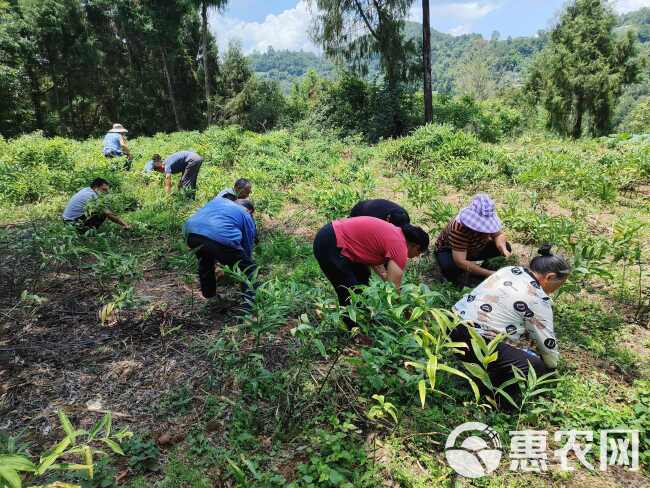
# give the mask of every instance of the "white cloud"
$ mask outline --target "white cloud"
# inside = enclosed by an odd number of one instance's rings
[[[471,33],[471,26],[467,24],[462,24],[448,30],[448,33],[454,36],[459,36]]]
[[[632,11],[637,10],[644,7],[650,7],[650,0],[615,0],[611,3],[613,3],[615,10],[621,13],[626,13]]]
[[[500,8],[503,4],[505,0],[481,0],[467,1],[457,0],[457,1],[437,3],[432,4],[430,8],[431,19],[444,19],[450,22],[459,23],[456,27],[448,29],[447,32],[455,36],[470,33],[474,22]],[[409,18],[416,22],[421,22],[422,14],[421,6],[418,1],[411,8]]]
[[[210,16],[210,27],[222,51],[231,40],[239,40],[245,53],[249,53],[255,50],[263,52],[270,46],[276,49],[301,50],[315,52],[319,52],[319,48],[309,39],[308,30],[311,20],[311,13],[308,6],[303,0],[299,0],[294,8],[286,10],[276,15],[269,15],[261,22],[249,22],[215,13]]]
[[[445,3],[431,6],[431,12],[432,16],[442,16],[465,21],[472,21],[477,20],[487,15],[501,6],[501,2],[497,1],[475,1],[471,2]]]

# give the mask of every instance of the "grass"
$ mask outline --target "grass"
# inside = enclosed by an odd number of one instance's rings
[[[485,144],[447,127],[426,127],[403,139],[366,146],[355,140],[342,141],[314,132],[297,135],[281,130],[258,135],[233,127],[131,140],[136,158],[133,173],[116,172],[99,152],[99,141],[48,140],[34,134],[3,143],[0,160],[18,180],[0,180],[0,246],[8,261],[1,269],[4,286],[0,307],[5,344],[15,365],[8,384],[12,394],[0,397],[7,432],[0,439],[21,434],[19,445],[50,447],[58,437],[52,404],[69,409],[76,423],[87,420],[86,402],[101,400],[103,408],[124,414],[113,419],[136,432],[121,456],[104,457],[90,486],[115,486],[115,473],[124,473],[121,483],[133,487],[196,487],[216,485],[273,487],[380,486],[384,479],[403,487],[438,486],[513,487],[534,486],[580,486],[580,477],[549,472],[538,476],[510,473],[504,467],[484,480],[457,480],[444,460],[445,436],[458,424],[472,419],[493,426],[505,440],[515,427],[538,429],[633,427],[647,430],[648,354],[648,274],[650,199],[643,189],[648,183],[649,148],[594,140],[575,142],[528,134],[500,145]],[[443,374],[422,410],[417,388],[419,374],[404,367],[404,362],[423,359],[412,334],[415,324],[396,310],[450,308],[461,293],[437,281],[431,256],[411,264],[406,279],[409,291],[397,299],[392,290],[375,282],[360,299],[373,306],[372,320],[361,320],[378,345],[368,349],[350,348],[350,339],[342,332],[333,293],[311,254],[311,237],[326,220],[345,215],[358,198],[391,196],[407,208],[413,220],[436,232],[478,189],[493,195],[522,264],[542,241],[553,240],[580,268],[569,287],[556,300],[556,326],[564,355],[555,392],[541,397],[519,418],[492,410],[484,400],[477,404],[465,381]],[[260,236],[255,254],[265,286],[258,291],[255,319],[242,320],[233,313],[238,285],[231,277],[219,283],[219,303],[207,304],[198,297],[195,259],[182,242],[180,226],[193,211],[240,176],[252,179]],[[92,176],[105,176],[114,184],[110,205],[134,226],[128,233],[107,222],[96,234],[81,237],[58,220],[66,199]],[[139,171],[153,152],[164,154],[191,146],[204,156],[196,203],[164,194],[160,175],[141,175]],[[376,393],[395,406],[398,422],[368,417]],[[97,312],[109,302],[117,307],[109,325],[99,323]],[[627,241],[616,237],[632,217],[642,225]],[[628,486],[616,471],[601,476],[615,486]],[[647,466],[650,447],[643,436],[642,459]],[[42,376],[48,380],[40,389],[26,380]],[[648,472],[630,475],[643,486]],[[627,252],[638,244],[641,259]],[[160,444],[163,433],[169,433],[173,441]],[[633,350],[624,344],[642,336]],[[125,373],[124,362],[137,365]]]

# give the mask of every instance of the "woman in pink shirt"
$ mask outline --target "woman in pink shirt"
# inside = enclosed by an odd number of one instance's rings
[[[414,258],[427,250],[429,245],[429,236],[423,229],[409,224],[398,227],[374,217],[354,217],[337,220],[324,226],[317,234],[313,244],[314,254],[322,270],[335,289],[341,307],[350,303],[350,289],[356,286],[369,284],[371,266],[382,279],[394,283],[396,287],[400,287],[404,269],[408,258]],[[343,321],[351,328],[357,325],[346,316]]]

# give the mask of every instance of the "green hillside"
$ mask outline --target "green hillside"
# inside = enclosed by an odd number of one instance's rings
[[[492,73],[499,86],[515,85],[521,82],[522,74],[534,55],[542,49],[546,41],[547,32],[541,31],[536,36],[501,39],[498,35],[489,40],[478,34],[472,34],[457,36],[443,33],[431,29],[433,89],[440,93],[453,93],[454,70],[476,50],[481,51],[481,56],[489,65]],[[249,57],[253,71],[263,78],[278,81],[285,87],[311,69],[326,77],[330,77],[334,70],[333,64],[321,56],[309,53],[284,50],[277,51],[270,48],[266,53],[253,53]],[[650,7],[619,16],[618,31],[633,30],[638,33],[638,38],[643,47],[650,41]],[[421,43],[421,24],[408,21],[405,25],[405,37]],[[377,77],[379,70],[378,61],[370,62],[369,78]],[[629,92],[637,94],[639,89]]]
[[[113,435],[127,431],[115,453],[99,439],[89,444],[107,454],[95,454],[94,479],[89,481],[84,466],[27,476],[25,486],[59,480],[94,488],[215,488],[376,488],[393,479],[392,487],[563,488],[647,486],[650,457],[650,319],[648,259],[650,236],[650,148],[645,141],[568,141],[536,134],[489,145],[464,132],[430,124],[407,137],[372,146],[307,130],[254,133],[231,127],[132,139],[134,171],[123,172],[100,154],[101,140],[79,141],[30,135],[0,144],[0,162],[10,178],[0,179],[0,284],[0,373],[0,454],[15,453],[35,458],[66,436],[56,412],[65,411],[75,427],[89,430],[105,411],[113,412]],[[359,347],[342,328],[334,292],[311,253],[313,236],[328,220],[346,215],[359,198],[384,197],[399,203],[435,238],[438,231],[479,190],[493,195],[516,255],[509,262],[527,263],[540,242],[551,241],[569,258],[575,271],[562,292],[554,297],[555,325],[561,353],[557,387],[544,394],[540,385],[520,386],[532,396],[511,413],[495,410],[483,394],[478,401],[466,381],[441,368],[465,368],[447,349],[423,348],[418,342],[424,331],[442,339],[440,309],[449,309],[464,293],[440,281],[434,253],[409,262],[401,292],[375,278],[353,305],[361,330],[375,339],[372,347]],[[641,472],[621,468],[592,472],[578,465],[575,472],[512,473],[505,455],[500,468],[483,480],[458,479],[445,461],[444,442],[452,428],[471,419],[494,427],[507,447],[514,430],[548,430],[550,443],[556,431],[571,429],[594,431],[595,447],[587,459],[597,465],[599,431],[615,428],[640,429]],[[196,278],[196,260],[184,242],[181,226],[192,213],[239,177],[251,178],[260,239],[254,254],[261,271],[252,314],[240,314],[236,275],[222,277],[217,298],[202,300]],[[109,222],[83,236],[59,218],[69,196],[96,175],[106,177],[114,186],[107,203],[132,226],[128,232]],[[196,203],[175,192],[165,196],[162,174],[142,174],[141,169],[152,152],[166,154],[191,146],[204,156]],[[435,360],[438,370],[407,368],[405,361],[427,364]],[[423,409],[418,388],[421,380],[427,385]],[[555,443],[549,445],[549,463],[555,463]],[[70,447],[85,442],[87,434],[78,434]],[[77,462],[82,455],[71,452],[64,462]]]

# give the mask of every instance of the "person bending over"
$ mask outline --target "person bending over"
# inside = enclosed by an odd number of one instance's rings
[[[131,168],[132,156],[129,150],[125,134],[128,132],[121,124],[115,123],[105,136],[103,140],[103,153],[106,158],[112,158],[126,156],[127,160],[126,159],[125,169],[130,170]]]
[[[254,211],[253,204],[248,200],[239,199],[235,202],[219,197],[215,197],[203,207],[195,212],[186,222],[183,229],[188,246],[195,251],[198,262],[198,272],[202,295],[207,299],[216,296],[216,286],[215,263],[230,266],[237,266],[252,280],[256,268],[256,264],[253,259],[253,250],[256,228],[252,215]],[[252,291],[243,283],[242,288],[245,300],[252,300]]]
[[[392,282],[399,289],[407,259],[417,257],[428,249],[429,237],[423,229],[406,223],[401,229],[379,218],[363,216],[336,220],[322,227],[316,235],[313,245],[313,251],[322,271],[334,287],[340,306],[347,306],[350,301],[350,289],[360,285],[368,285],[371,267],[383,280]],[[357,324],[348,317],[344,317],[344,321],[350,329]]]
[[[406,210],[396,203],[383,199],[371,199],[358,202],[352,209],[350,213],[350,217],[368,216],[378,218],[386,221],[396,226],[401,227],[402,225],[410,223],[410,218]]]
[[[453,341],[466,343],[468,347],[463,354],[457,355],[462,361],[479,363],[471,347],[471,337],[466,327],[472,326],[488,341],[501,333],[507,337],[497,347],[497,360],[488,366],[488,373],[495,388],[513,377],[512,366],[517,366],[526,377],[530,364],[539,376],[556,369],[559,359],[558,344],[554,332],[552,301],[550,295],[565,283],[571,271],[565,258],[551,253],[551,246],[547,244],[538,249],[539,255],[533,258],[528,267],[514,266],[504,267],[493,274],[454,305],[453,310],[466,322],[452,330],[451,337]],[[516,384],[505,390],[511,395],[517,392]],[[529,349],[531,341],[535,352]]]
[[[487,194],[478,194],[473,198],[468,207],[462,209],[456,217],[452,219],[438,237],[435,246],[435,255],[442,274],[446,279],[461,288],[465,286],[474,286],[495,272],[479,265],[476,261],[482,261],[499,256],[511,256],[512,249],[501,229],[502,225],[496,213],[495,204]]]
[[[229,188],[225,189],[218,193],[217,197],[222,197],[234,201],[238,199],[248,199],[252,191],[252,183],[248,179],[240,178],[235,181],[233,188]]]
[[[100,194],[106,194],[109,190],[109,182],[101,178],[96,178],[90,184],[90,186],[82,189],[72,196],[64,210],[62,217],[64,221],[77,224],[83,230],[100,227],[107,218],[127,229],[131,227],[110,210],[106,209],[102,209],[92,210],[90,203],[98,198]]]
[[[189,151],[180,151],[171,155],[163,162],[159,154],[154,154],[151,161],[145,167],[145,171],[157,171],[165,174],[165,191],[169,194],[172,189],[172,174],[182,174],[178,184],[178,189],[185,189],[189,198],[194,199],[196,191],[198,174],[204,159],[195,152]]]

